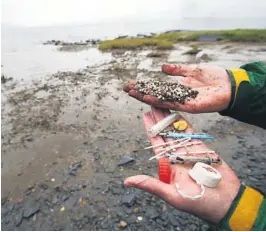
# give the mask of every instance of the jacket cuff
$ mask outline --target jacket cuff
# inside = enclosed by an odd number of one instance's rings
[[[231,108],[232,108],[235,101],[236,93],[236,82],[233,74],[231,70],[226,70],[230,80],[231,84],[231,98],[228,106],[227,109],[224,110],[219,112],[222,116],[228,116],[229,113]]]
[[[265,196],[260,191],[250,187],[242,184],[226,215],[219,224],[220,229],[228,231],[239,230],[247,231],[252,230],[263,230],[266,225],[266,203]]]

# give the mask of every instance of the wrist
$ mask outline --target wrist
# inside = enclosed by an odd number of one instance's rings
[[[265,196],[259,191],[253,188],[246,186],[242,184],[228,211],[221,221],[220,221],[219,225],[222,230],[246,230],[244,231],[251,230],[258,230],[263,229],[266,224],[266,203]]]
[[[234,77],[231,71],[229,70],[225,70],[227,76],[225,86],[227,86],[225,93],[225,103],[222,109],[221,108],[221,112],[225,112],[229,110],[232,106],[234,102],[236,89],[236,85]]]

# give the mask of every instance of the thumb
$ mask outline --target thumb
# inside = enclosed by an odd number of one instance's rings
[[[169,202],[173,199],[173,197],[177,198],[177,194],[176,190],[173,185],[168,184],[164,183],[157,179],[146,175],[136,175],[138,176],[134,176],[127,178],[124,182],[125,186],[130,187],[138,188],[139,189],[149,192],[158,196]]]
[[[176,76],[183,76],[185,77],[191,75],[192,71],[196,69],[196,65],[192,64],[177,64],[179,65],[171,64],[165,64],[160,68],[162,68],[162,72],[169,75]]]

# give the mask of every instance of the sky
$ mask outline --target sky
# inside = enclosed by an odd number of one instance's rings
[[[178,0],[1,0],[2,15],[2,23],[15,26],[30,27],[77,24],[94,23],[116,21],[142,21],[156,19],[168,20],[180,18],[204,18],[208,17],[232,19],[237,18],[251,18],[261,20],[264,18],[266,23],[266,0]]]

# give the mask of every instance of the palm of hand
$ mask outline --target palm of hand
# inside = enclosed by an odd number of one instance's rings
[[[215,168],[222,174],[222,179],[218,187],[213,189],[207,187],[203,198],[195,200],[184,198],[177,192],[175,184],[179,183],[180,189],[188,195],[194,196],[200,193],[200,187],[192,180],[188,174],[188,170],[193,166],[189,165],[172,165],[171,168],[172,173],[171,184],[166,184],[156,179],[146,176],[139,176],[128,178],[125,182],[126,185],[142,189],[150,192],[162,198],[171,205],[178,209],[195,215],[202,219],[206,220],[210,222],[217,223],[226,213],[232,201],[236,195],[240,185],[240,182],[234,173],[224,161],[223,164]],[[146,130],[169,114],[169,111],[162,111],[154,108],[152,111],[144,114],[144,122]],[[191,151],[203,151],[210,150],[204,143],[188,148]],[[160,144],[164,142],[164,140],[160,137],[151,137],[148,135],[149,140],[151,141],[152,145]],[[193,132],[193,129],[189,126],[186,132]],[[158,150],[154,150],[155,154],[158,154]],[[178,151],[182,152],[183,147]],[[166,139],[166,141],[171,139]]]
[[[201,65],[162,65],[162,71],[167,74],[174,76],[185,76],[181,81],[179,77],[179,82],[184,85],[192,88],[198,91],[198,96],[194,99],[187,101],[183,105],[176,102],[171,102],[161,101],[155,97],[148,95],[144,95],[134,89],[135,85],[134,83],[129,83],[131,84],[125,86],[124,89],[131,96],[141,101],[149,104],[156,107],[174,110],[179,110],[191,113],[214,112],[223,110],[227,108],[231,97],[231,84],[226,70],[220,67],[200,64]]]

